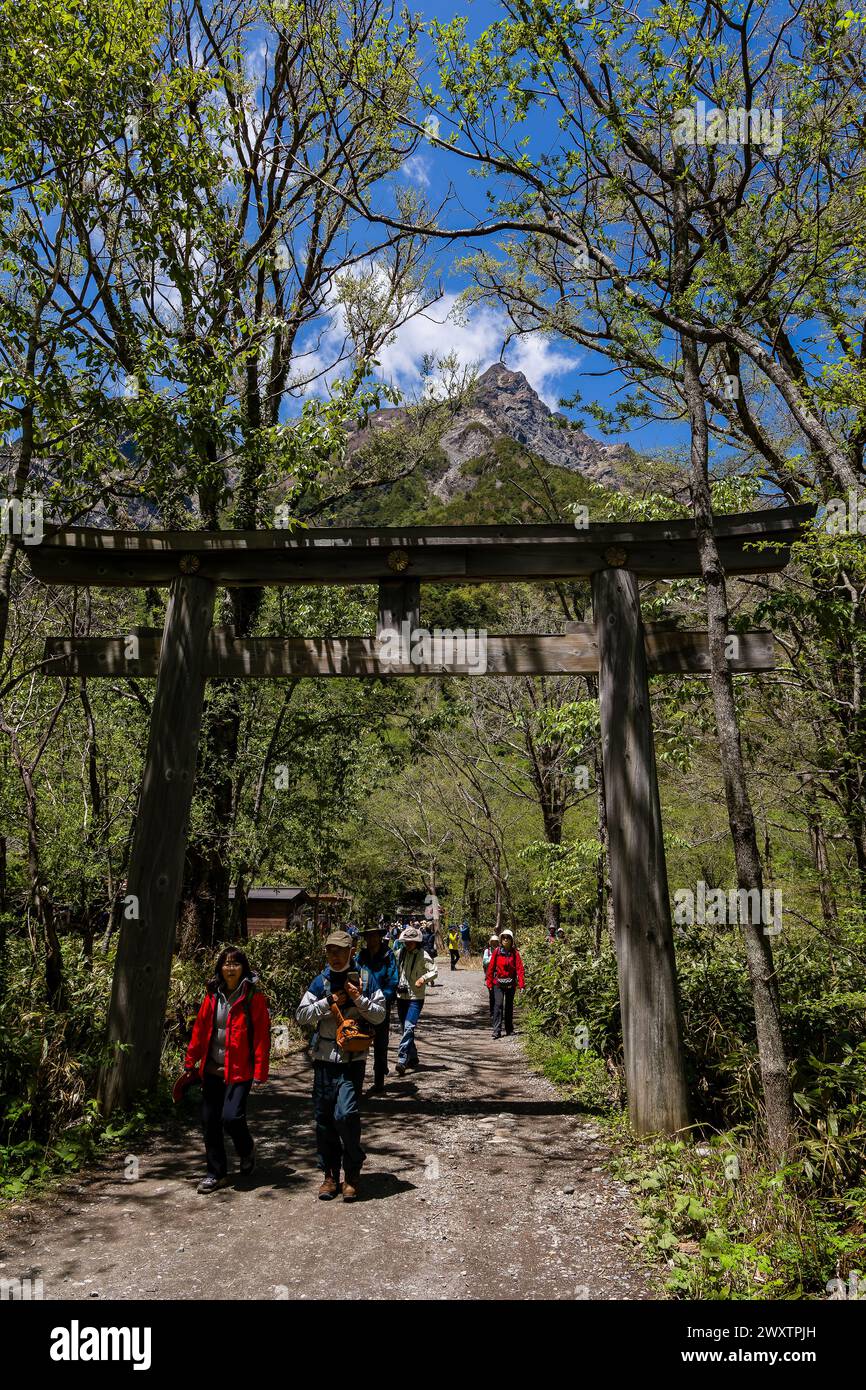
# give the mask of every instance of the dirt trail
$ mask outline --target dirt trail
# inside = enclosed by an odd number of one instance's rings
[[[368,1156],[359,1203],[318,1202],[310,1094],[312,1071],[304,1053],[288,1059],[249,1103],[250,1125],[258,1142],[258,1167],[251,1182],[203,1198],[194,1189],[204,1169],[195,1105],[170,1129],[138,1147],[139,1178],[125,1181],[123,1155],[81,1177],[51,1200],[12,1207],[0,1222],[0,1278],[42,1277],[45,1299],[386,1298],[651,1299],[658,1287],[631,1247],[637,1220],[626,1188],[601,1171],[608,1149],[597,1128],[528,1067],[518,1037],[490,1039],[485,992],[478,971],[451,971],[440,956],[440,985],[429,991],[417,1034],[422,1069],[401,1079],[394,1074],[397,1035],[393,1032],[387,1094],[365,1101],[364,1141]]]

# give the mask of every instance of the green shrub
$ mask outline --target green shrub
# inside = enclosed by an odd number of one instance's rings
[[[787,1298],[822,1296],[828,1278],[846,1275],[866,1260],[863,1212],[866,1207],[866,976],[863,965],[863,914],[850,912],[840,920],[838,939],[831,943],[805,930],[775,950],[786,1044],[791,1061],[800,1133],[797,1160],[778,1173],[761,1143],[761,1089],[749,979],[740,938],[732,932],[692,930],[676,940],[686,1059],[700,1144],[619,1137],[630,1152],[617,1168],[633,1185],[644,1220],[642,1244],[649,1255],[664,1265],[667,1288],[674,1296],[693,1298]],[[578,1104],[617,1117],[623,1109],[622,1046],[615,959],[609,948],[596,958],[580,929],[568,929],[567,940],[548,943],[541,931],[525,934],[521,947],[526,966],[530,1058]]]

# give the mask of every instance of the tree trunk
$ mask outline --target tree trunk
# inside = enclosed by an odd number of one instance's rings
[[[691,426],[691,483],[701,572],[706,594],[710,660],[710,680],[730,827],[740,889],[762,893],[763,877],[753,811],[747,786],[733,686],[726,653],[729,617],[725,578],[714,534],[708,471],[709,447],[705,400],[701,384],[697,348],[692,339],[682,338],[684,384]],[[792,1092],[782,1034],[781,1010],[771,945],[761,921],[741,923],[754,1005],[758,1050],[764,1093],[767,1136],[771,1152],[781,1161],[789,1155],[794,1145],[794,1112]]]
[[[21,503],[29,481],[30,467],[34,450],[34,421],[32,404],[26,402],[21,413],[21,436],[16,467],[9,496]],[[13,569],[16,556],[21,544],[21,538],[15,535],[11,528],[4,539],[0,560],[0,659],[4,652],[7,633]],[[31,378],[35,368],[35,341],[31,336],[27,359],[27,372]]]
[[[807,794],[805,812],[812,854],[825,926],[835,931],[838,920],[838,909],[833,891],[825,829],[816,800]]]

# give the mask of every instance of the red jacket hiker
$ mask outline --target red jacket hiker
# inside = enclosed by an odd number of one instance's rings
[[[224,1080],[228,1084],[252,1080],[263,1082],[268,1079],[270,1047],[270,1016],[264,995],[255,986],[249,1003],[253,1029],[253,1045],[251,1049],[248,1035],[246,997],[251,985],[247,981],[244,993],[230,1006],[226,1035]],[[208,991],[199,1009],[186,1055],[185,1065],[187,1069],[196,1067],[203,1076],[213,1031],[216,998]]]
[[[516,948],[506,954],[498,947],[492,954],[487,969],[485,980],[486,987],[491,990],[495,983],[507,980],[516,983],[517,987],[524,989],[524,970],[522,960]]]

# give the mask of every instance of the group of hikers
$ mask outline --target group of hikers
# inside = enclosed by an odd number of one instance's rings
[[[307,987],[295,1014],[299,1025],[312,1028],[313,1100],[318,1165],[322,1175],[318,1198],[355,1201],[365,1154],[361,1139],[361,1102],[368,1052],[373,1057],[373,1079],[368,1095],[384,1092],[392,1010],[396,1007],[401,1033],[395,1070],[400,1077],[420,1066],[415,1033],[428,989],[437,979],[435,933],[412,921],[387,928],[381,923],[351,933],[341,928],[330,931],[324,943],[326,965]],[[269,1074],[270,1020],[267,1002],[245,952],[232,946],[221,951],[194,1024],[182,1074],[175,1086],[176,1099],[194,1080],[200,1080],[207,1173],[197,1186],[200,1193],[210,1193],[229,1185],[225,1135],[229,1135],[238,1156],[240,1177],[249,1177],[255,1168],[255,1145],[245,1117],[249,1090],[266,1082]],[[514,995],[524,988],[524,968],[510,929],[490,936],[482,961],[494,1039],[513,1033]],[[448,946],[455,969],[453,945]]]

